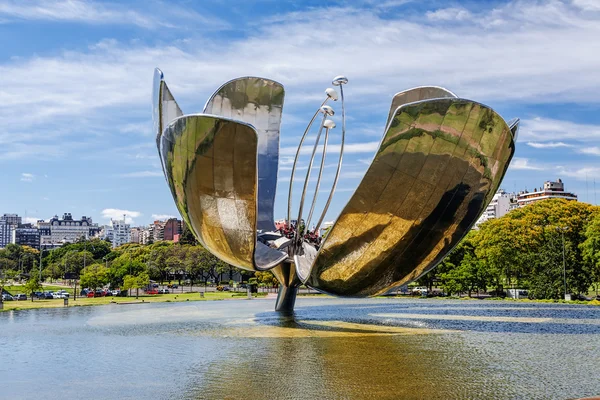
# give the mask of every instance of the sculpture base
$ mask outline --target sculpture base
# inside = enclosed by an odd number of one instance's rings
[[[294,308],[296,298],[300,282],[296,274],[294,264],[286,261],[273,268],[271,271],[278,280],[280,282],[278,295],[275,310],[284,313],[292,313]]]
[[[285,313],[293,313],[295,303],[297,295],[298,290],[298,286],[287,287],[289,286],[280,285],[277,299],[275,309],[275,311]]]

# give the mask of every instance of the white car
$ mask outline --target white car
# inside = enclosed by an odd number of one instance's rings
[[[426,287],[416,287],[412,289],[412,293],[414,294],[427,295],[428,291],[428,288]]]
[[[62,299],[69,298],[69,293],[66,291],[63,290],[53,293],[53,298],[56,299]]]

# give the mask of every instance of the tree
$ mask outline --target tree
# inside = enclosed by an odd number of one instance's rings
[[[139,296],[139,289],[148,286],[150,282],[150,278],[146,272],[143,272],[136,276],[130,275],[125,276],[123,282],[122,290],[136,289],[136,300]]]
[[[95,289],[103,286],[110,281],[109,280],[108,270],[103,264],[95,263],[90,265],[83,269],[80,278],[80,283],[82,287],[87,287],[93,289]]]
[[[190,229],[185,221],[182,222],[183,226],[182,233],[179,240],[179,244],[186,245],[190,245],[195,246],[199,244],[191,229]]]
[[[33,293],[42,289],[42,286],[39,280],[39,278],[38,274],[32,274],[25,285],[24,286],[24,290],[30,295],[31,299],[32,302],[33,300]]]
[[[598,295],[600,282],[600,214],[597,214],[589,223],[585,231],[585,241],[579,245],[581,250],[586,269],[594,285],[595,285],[596,295]]]

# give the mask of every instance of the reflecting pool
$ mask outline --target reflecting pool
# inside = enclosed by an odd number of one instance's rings
[[[482,301],[386,299],[346,300],[327,298],[298,298],[294,317],[283,317],[272,311],[273,300],[244,300],[120,305],[0,312],[0,398],[28,398],[54,397],[78,399],[205,399],[357,399],[552,398],[561,399],[600,395],[600,307],[573,305]]]

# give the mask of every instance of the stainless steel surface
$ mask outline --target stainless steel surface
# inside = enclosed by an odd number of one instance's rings
[[[257,230],[270,231],[274,229],[274,222],[273,213],[277,182],[279,151],[279,140],[281,120],[285,92],[283,87],[280,83],[267,79],[255,77],[244,77],[227,82],[212,95],[204,109],[205,114],[218,115],[251,124],[256,130],[258,134],[258,203]]]
[[[309,231],[323,174],[330,131],[336,125],[326,117],[335,114],[326,101],[338,99],[334,89],[326,89],[327,97],[309,123],[301,139],[292,168],[287,215],[288,229],[291,217],[292,185],[301,148],[319,111],[323,117],[312,151],[301,195],[296,229],[293,234],[274,232],[273,211],[279,149],[279,131],[284,92],[280,84],[263,78],[240,78],[223,85],[208,101],[204,114],[184,116],[164,81],[162,72],[156,69],[154,83],[154,128],[165,175],[180,213],[204,247],[229,264],[249,270],[271,270],[282,285],[276,308],[285,312],[293,309],[297,288],[301,282],[326,293],[347,296],[374,296],[414,280],[434,267],[460,241],[487,206],[498,187],[513,155],[519,120],[515,119],[508,124],[490,108],[475,102],[458,98],[451,92],[439,87],[421,87],[398,93],[394,98],[381,145],[363,180],[322,243],[301,229],[306,194],[323,129],[325,133],[319,173],[305,228]],[[343,87],[349,80],[340,75],[331,82],[339,87],[342,110],[342,132],[339,159],[331,190],[315,228],[317,233],[330,206],[340,175],[346,134],[345,101]]]
[[[292,226],[291,225],[291,216],[292,200],[293,186],[297,165],[299,158],[301,149],[303,145],[307,135],[315,120],[321,110],[323,106],[325,106],[328,100],[331,99],[338,100],[333,98],[331,92],[326,91],[327,97],[322,103],[314,114],[306,128],[302,136],[295,155],[294,161],[292,167],[288,192],[287,217],[286,222],[288,227]]]
[[[518,135],[520,124],[520,119],[518,118],[512,118],[508,123],[510,129],[513,137],[513,139],[516,143]]]
[[[371,296],[385,293],[391,288],[414,280],[434,267],[464,236],[490,201],[502,179],[514,152],[514,141],[509,127],[500,116],[488,107],[468,100],[448,98],[406,104],[397,110],[371,166],[322,245],[306,281],[310,286],[331,294],[351,296]]]
[[[161,135],[167,123],[176,118],[183,115],[181,110],[167,86],[166,82],[164,80],[164,75],[160,69],[156,68],[154,73],[153,86],[153,123],[157,146],[160,151]],[[163,170],[165,173],[165,168],[162,157],[160,157]]]
[[[323,149],[321,157],[321,161],[314,194],[313,198],[307,219],[305,224],[307,231],[310,231],[310,224],[316,204],[323,174],[325,166],[326,157],[328,140],[329,136],[329,131],[336,125],[330,120],[325,120],[323,123],[323,127],[325,128],[325,132],[323,145]]]
[[[422,87],[417,87],[400,92],[394,95],[386,124],[386,130],[397,109],[402,105],[418,101],[427,100],[437,98],[458,98],[455,94],[445,88],[434,86],[420,86]]]
[[[342,165],[344,148],[345,140],[345,124],[346,120],[345,115],[345,104],[343,90],[343,85],[348,83],[348,79],[343,76],[339,76],[334,79],[333,84],[340,87],[342,114],[342,132],[339,157],[337,166],[336,173],[332,187],[327,199],[326,203],[320,217],[315,226],[315,232],[318,233],[321,225],[325,217],[332,200],[334,194],[339,180]]]
[[[251,125],[219,117],[207,115],[189,115],[175,119],[167,126],[162,136],[161,149],[169,184],[179,211],[202,245],[219,258],[232,265],[249,270],[255,270],[253,259],[256,240],[256,225],[257,169],[256,165],[257,133]]]
[[[309,162],[308,166],[305,180],[303,186],[303,190],[301,194],[300,202],[297,220],[296,229],[296,238],[300,239],[306,230],[307,228],[305,225],[303,230],[301,224],[303,212],[304,203],[307,190],[312,170],[314,160],[319,143],[322,132],[324,128],[324,124],[329,114],[328,110],[323,106],[320,111],[323,112],[323,118],[315,141]]]

